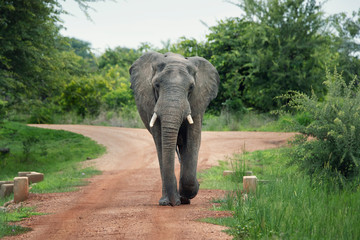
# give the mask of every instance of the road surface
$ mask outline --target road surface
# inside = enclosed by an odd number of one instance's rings
[[[223,232],[225,227],[195,221],[200,218],[229,216],[230,213],[211,211],[212,205],[211,199],[223,196],[225,192],[218,190],[200,190],[197,196],[192,200],[190,205],[183,205],[176,207],[158,206],[158,201],[161,196],[161,180],[155,148],[151,135],[145,129],[132,129],[111,127],[76,125],[34,125],[37,127],[67,130],[90,137],[107,148],[107,153],[97,159],[84,162],[84,166],[94,166],[98,169],[103,171],[103,174],[90,179],[90,184],[75,192],[67,193],[39,194],[31,194],[29,199],[23,204],[31,206],[37,206],[37,211],[51,214],[42,216],[34,216],[21,222],[22,226],[29,227],[33,230],[22,235],[4,239],[170,239],[230,239],[232,238]],[[278,147],[285,144],[293,134],[289,133],[254,132],[203,132],[198,165],[199,170],[213,166],[226,157],[244,150],[251,151]],[[176,167],[177,176],[179,176],[179,166],[177,162]]]

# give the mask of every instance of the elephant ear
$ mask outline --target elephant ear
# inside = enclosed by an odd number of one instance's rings
[[[155,72],[153,66],[158,63],[160,59],[164,57],[162,54],[154,52],[144,53],[140,58],[135,61],[129,70],[130,75],[131,87],[134,93],[135,99],[136,104],[140,115],[146,127],[149,127],[150,118],[153,113],[156,101],[153,89],[152,83],[152,79]]]
[[[190,57],[187,59],[197,67],[197,71],[195,77],[195,87],[189,99],[192,113],[193,116],[199,115],[204,113],[211,100],[213,100],[217,95],[220,81],[218,72],[215,68],[210,62],[205,59],[201,57]]]

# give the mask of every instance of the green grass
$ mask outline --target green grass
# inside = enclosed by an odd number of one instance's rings
[[[293,121],[297,121],[301,123],[308,123],[306,114],[298,114],[293,116],[289,114],[279,117],[273,114],[265,113],[258,113],[251,111],[247,112],[247,113],[239,115],[233,113],[223,112],[218,116],[207,113],[204,116],[202,130],[207,131],[273,131],[278,132],[287,131]],[[85,119],[73,112],[68,112],[60,114],[55,114],[51,117],[52,121],[51,123],[62,124],[78,124],[95,125],[120,127],[137,128],[144,128],[144,126],[136,108],[129,107],[118,112],[102,110],[98,116],[86,116]],[[14,120],[26,122],[29,116],[21,116],[18,114],[13,116]]]
[[[320,183],[313,183],[309,177],[299,173],[295,166],[287,167],[286,148],[248,153],[241,157],[240,163],[246,162],[246,170],[252,170],[259,180],[271,180],[266,183],[259,183],[256,194],[249,195],[245,201],[241,192],[242,179],[226,178],[222,177],[221,171],[216,167],[200,174],[202,181],[202,188],[208,180],[210,183],[216,174],[220,182],[228,181],[233,183],[222,183],[226,186],[237,183],[236,187],[223,198],[218,200],[221,205],[220,210],[229,210],[233,212],[233,217],[224,219],[202,219],[205,221],[230,227],[229,233],[236,239],[360,239],[360,186],[356,189],[339,189],[330,184]],[[223,163],[219,167],[227,164]]]
[[[219,116],[209,114],[205,114],[203,122],[203,126],[202,130],[207,131],[256,131],[279,132],[287,131],[291,130],[292,123],[295,121],[303,125],[309,124],[309,117],[306,113],[301,113],[293,115],[287,114],[279,117],[273,114],[265,113],[258,113],[250,111],[244,114],[238,115],[226,112],[222,112]]]
[[[130,108],[119,112],[112,111],[108,111],[102,110],[98,116],[87,116],[83,118],[75,113],[73,112],[69,112],[59,115],[55,115],[53,119],[54,123],[61,124],[84,124],[89,125],[112,126],[116,127],[139,128],[144,128],[144,125],[138,113],[136,108]]]
[[[11,236],[20,234],[32,230],[29,228],[24,227],[17,225],[16,226],[16,222],[23,220],[22,219],[30,217],[36,215],[45,215],[37,212],[36,213],[35,208],[29,207],[22,207],[13,211],[4,213],[0,213],[0,238],[4,237],[5,236]]]
[[[44,181],[32,185],[31,192],[36,193],[65,192],[75,190],[77,186],[81,186],[87,184],[85,179],[101,172],[92,168],[82,168],[80,162],[97,157],[105,152],[105,147],[101,146],[94,141],[81,135],[64,131],[51,130],[29,127],[23,124],[12,122],[0,123],[0,148],[9,148],[11,153],[0,155],[0,180],[11,180],[16,176],[18,171],[35,171],[45,173]],[[22,218],[36,214],[34,209],[20,208],[14,212],[6,213],[0,212],[0,237],[8,235],[15,235],[28,230],[12,224],[6,224],[10,222],[18,221]],[[12,196],[5,199],[0,199],[1,206],[6,202],[12,199]]]

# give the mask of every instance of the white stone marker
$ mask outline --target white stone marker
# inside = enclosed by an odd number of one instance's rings
[[[255,193],[256,192],[257,178],[256,176],[243,176],[243,190],[248,193],[251,192]]]
[[[27,199],[29,194],[28,179],[27,177],[15,177],[14,180],[14,202],[17,203],[21,202]]]

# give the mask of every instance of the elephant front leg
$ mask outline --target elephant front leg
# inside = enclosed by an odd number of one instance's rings
[[[169,167],[171,168],[171,164],[169,165],[164,164],[163,159],[163,155],[162,150],[163,150],[161,134],[156,128],[158,127],[156,123],[155,125],[152,129],[151,133],[153,137],[156,146],[159,163],[161,177],[162,185],[162,195],[159,201],[159,205],[163,206],[176,205],[180,205],[180,199],[179,195],[177,191],[177,184],[173,169],[168,169]],[[171,179],[170,181],[168,180]]]
[[[162,153],[162,144],[160,131],[160,127],[158,124],[154,124],[156,125],[151,129],[151,133],[153,137],[156,147],[158,159],[160,170],[161,179],[162,185],[162,196],[159,201],[159,205],[164,206],[169,205],[169,199],[166,193],[165,187],[163,179],[163,172]]]
[[[199,188],[199,184],[196,175],[197,169],[198,155],[201,139],[201,117],[199,116],[194,119],[194,125],[187,125],[183,128],[181,132],[182,136],[182,143],[179,148],[181,159],[180,179],[179,184],[179,190],[181,202],[183,204],[189,204],[191,199],[197,195]]]

